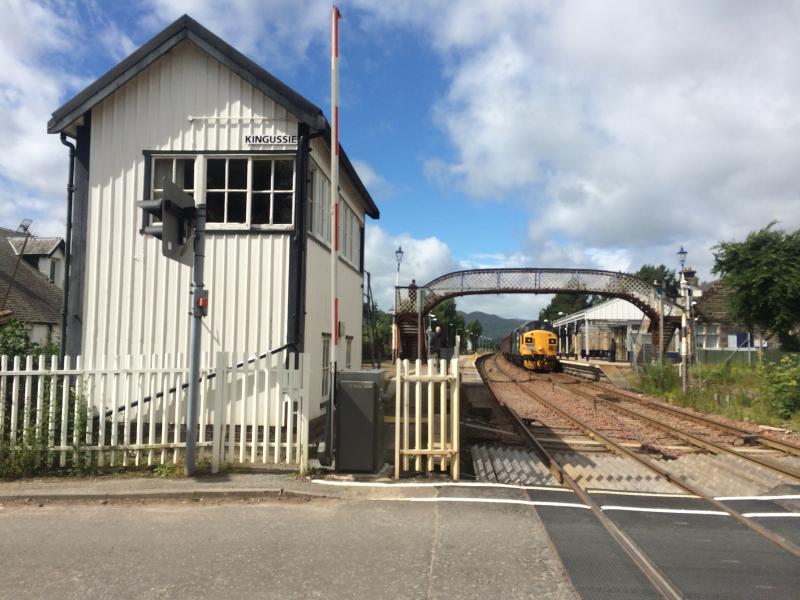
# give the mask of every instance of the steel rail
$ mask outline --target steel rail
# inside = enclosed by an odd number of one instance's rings
[[[486,384],[492,396],[501,408],[505,409],[531,446],[544,462],[558,482],[571,489],[580,500],[587,506],[616,543],[621,547],[654,588],[666,599],[678,599],[686,597],[653,562],[641,548],[604,513],[602,509],[587,492],[580,487],[576,482],[550,454],[533,434],[516,412],[496,396],[491,386],[491,382],[483,368],[483,364],[491,355],[483,355],[475,363],[479,373]]]
[[[757,457],[748,455],[714,442],[704,439],[661,422],[654,418],[625,407],[620,406],[602,397],[589,394],[580,390],[568,388],[556,383],[562,389],[577,394],[594,401],[599,401],[609,408],[622,414],[642,421],[662,431],[717,454],[726,453],[759,465],[787,477],[800,481],[800,472],[790,468],[776,465]]]
[[[747,443],[753,441],[789,454],[800,456],[800,447],[793,444],[773,439],[756,432],[751,432],[745,429],[725,424],[701,415],[697,415],[683,409],[664,404],[659,402],[639,397],[634,394],[620,390],[614,390],[603,387],[592,382],[580,381],[578,382],[599,391],[611,394],[659,410],[672,413],[696,422],[737,436]]]
[[[800,546],[772,531],[749,519],[734,509],[715,499],[696,487],[675,477],[669,472],[655,464],[648,458],[637,454],[627,449],[610,439],[542,397],[520,384],[519,389],[537,401],[555,411],[584,431],[599,441],[642,464],[671,483],[713,505],[720,510],[726,512],[737,521],[800,559]],[[499,369],[508,375],[499,365]]]

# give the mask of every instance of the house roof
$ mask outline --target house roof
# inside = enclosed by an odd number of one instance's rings
[[[9,241],[9,233],[18,234],[9,230],[0,228],[0,308],[8,290],[8,297],[4,309],[13,311],[10,317],[29,323],[40,323],[55,324],[60,322],[63,292],[36,269],[24,260],[20,260]],[[14,280],[9,287],[13,274]]]
[[[31,237],[27,238],[27,244],[24,237],[9,237],[8,240],[17,256],[22,252],[25,256],[50,256],[58,247],[64,243],[62,238],[58,237],[52,238],[45,238]]]
[[[330,147],[331,141],[331,128],[322,110],[186,14],[178,19],[54,112],[48,124],[48,133],[64,132],[74,137],[74,127],[88,111],[182,41],[188,40],[215,58],[254,87],[283,107],[313,131],[322,132]],[[340,156],[343,169],[365,202],[368,215],[378,220],[380,212],[340,144]]]
[[[730,299],[731,291],[724,286],[720,280],[716,280],[702,285],[703,295],[697,299],[697,304],[695,307],[695,312],[702,322],[728,324],[733,324],[730,312]]]
[[[614,298],[595,304],[583,310],[553,320],[552,325],[556,327],[577,321],[592,320],[614,321],[615,322],[627,321],[638,322],[642,320],[644,313],[638,308],[626,300],[619,298]]]

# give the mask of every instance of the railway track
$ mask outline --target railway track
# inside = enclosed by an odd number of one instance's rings
[[[687,410],[645,398],[633,393],[613,388],[567,375],[577,384],[595,391],[644,406],[686,420],[692,421],[708,428],[732,435],[738,440],[740,444],[748,446],[757,445],[781,451],[787,455],[800,456],[800,446],[776,439],[760,432],[752,431],[720,422],[712,418],[697,414]]]
[[[500,404],[505,407],[522,432],[559,482],[570,487],[595,513],[589,491],[580,486],[574,479],[568,476],[565,469],[537,439],[535,434],[521,417],[496,394],[497,384],[516,385],[517,389],[543,407],[613,452],[644,466],[681,490],[699,499],[719,512],[726,513],[738,522],[796,557],[800,557],[800,547],[780,534],[755,522],[727,504],[709,494],[699,486],[688,482],[640,452],[636,452],[618,442],[604,432],[599,431],[531,389],[530,382],[534,380],[529,377],[521,382],[515,381],[515,373],[502,365],[497,355],[482,357],[478,365],[479,371]],[[612,531],[604,521],[604,526],[665,597],[681,597],[670,595],[676,590],[657,569],[652,571],[653,563],[641,555],[641,551],[623,534]],[[610,407],[616,403],[592,396],[591,403],[600,400],[598,406],[619,413]],[[486,366],[488,361],[493,361],[491,365],[494,376],[501,374],[508,378],[502,382],[494,381],[489,375]],[[678,437],[688,443],[693,443],[686,434],[675,427],[668,435]],[[627,413],[626,418],[641,420],[638,415]],[[584,397],[593,395],[586,393]]]

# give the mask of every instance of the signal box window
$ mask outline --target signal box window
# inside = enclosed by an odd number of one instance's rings
[[[258,228],[280,226],[291,226],[293,222],[295,168],[294,159],[245,157],[241,158],[208,158],[206,164],[206,188],[207,222],[223,228],[227,225],[237,229],[244,227]]]
[[[193,156],[192,158],[157,158],[153,160],[151,186],[151,199],[160,199],[163,193],[163,181],[165,177],[175,183],[190,195],[194,196],[194,164],[195,160]]]

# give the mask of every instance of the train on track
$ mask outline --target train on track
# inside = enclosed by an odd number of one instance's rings
[[[558,344],[556,336],[549,322],[545,321],[534,320],[520,325],[501,341],[501,350],[504,356],[512,362],[527,369],[538,371],[561,371],[561,366],[557,356]]]

